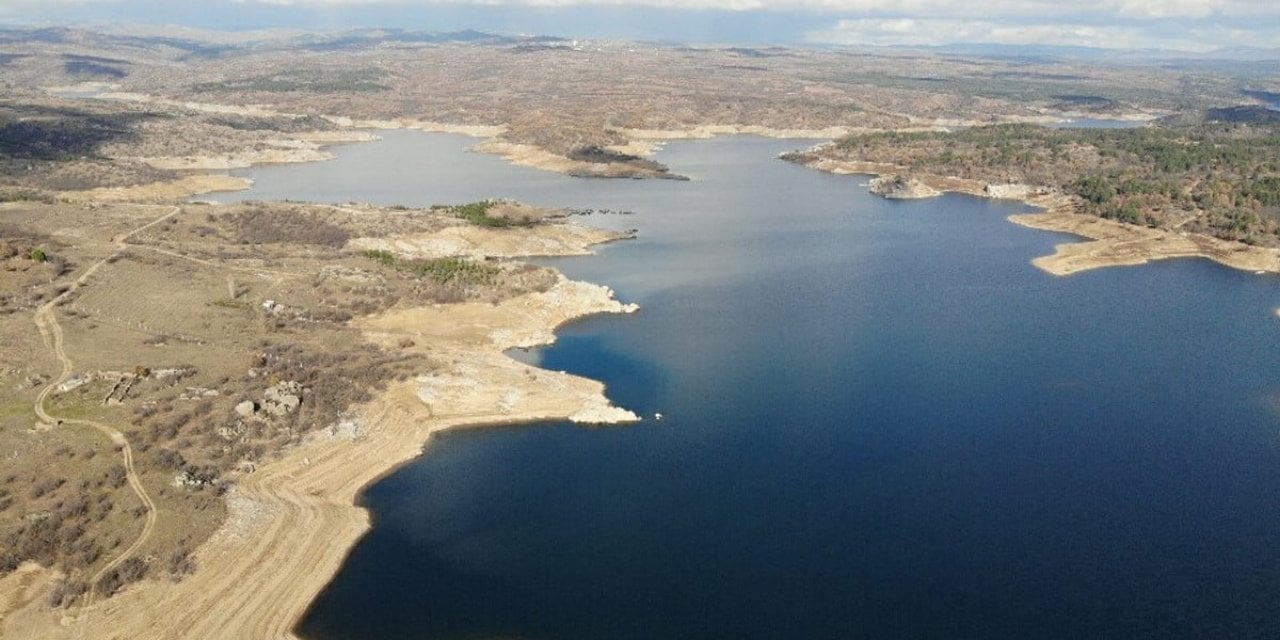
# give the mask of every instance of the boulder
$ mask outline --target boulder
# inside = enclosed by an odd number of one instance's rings
[[[305,389],[296,381],[284,381],[270,387],[264,393],[264,411],[270,415],[278,417],[289,414],[300,406]]]
[[[237,415],[246,418],[252,417],[258,409],[257,403],[250,400],[246,400],[236,405],[234,409]]]

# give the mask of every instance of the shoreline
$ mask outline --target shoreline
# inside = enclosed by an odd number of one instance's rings
[[[38,596],[5,617],[3,630],[8,637],[75,638],[294,638],[293,630],[371,525],[369,512],[355,503],[361,491],[424,453],[434,435],[448,429],[568,420],[586,424],[619,424],[639,421],[639,417],[608,402],[603,382],[526,365],[506,356],[506,350],[554,343],[556,328],[581,318],[602,313],[632,313],[637,307],[617,301],[607,287],[561,278],[551,290],[512,298],[496,305],[477,302],[398,310],[357,321],[367,339],[380,344],[400,345],[409,335],[418,338],[413,348],[449,366],[413,380],[393,383],[370,402],[351,412],[353,417],[311,437],[308,441],[242,478],[228,498],[228,519],[196,552],[197,571],[174,585],[149,579],[83,611],[46,609]],[[28,583],[39,578],[28,573],[22,578]]]
[[[140,203],[159,202],[170,202],[208,193],[231,192],[249,189],[253,184],[252,179],[221,174],[194,173],[174,180],[147,183],[125,187],[106,187],[77,191],[62,191],[54,192],[57,196],[73,202],[103,203],[122,202],[136,202]]]
[[[687,178],[635,167],[626,163],[594,163],[571,158],[535,145],[502,139],[508,125],[454,124],[416,118],[359,119],[323,113],[319,116],[340,129],[297,134],[280,140],[268,141],[275,148],[205,156],[134,158],[160,169],[217,171],[248,168],[256,165],[330,160],[334,157],[323,148],[328,145],[378,140],[370,131],[404,129],[435,133],[459,134],[482,139],[470,150],[497,156],[515,165],[585,178],[638,179]],[[613,152],[649,158],[671,140],[695,140],[727,135],[749,135],[782,139],[814,139],[831,140],[851,134],[891,131],[907,133],[942,131],[991,123],[961,118],[920,119],[907,115],[909,125],[892,129],[834,125],[821,128],[777,128],[758,125],[726,124],[703,124],[677,129],[619,128],[626,142],[606,147]],[[231,105],[182,100],[116,90],[119,86],[105,83],[86,83],[76,86],[43,88],[51,94],[99,90],[94,99],[154,104],[208,113],[266,117],[304,118],[304,114],[290,113],[262,105]],[[1071,112],[1058,115],[1006,116],[1001,122],[1023,122],[1044,125],[1065,123],[1087,114]],[[207,193],[241,190],[249,187],[227,184],[217,188],[193,187],[181,197],[192,197]],[[1159,116],[1147,112],[1119,113],[1110,119],[1139,122],[1149,121]],[[153,183],[129,188],[142,190],[168,183]]]
[[[463,303],[404,309],[354,321],[367,339],[388,348],[421,352],[447,367],[410,381],[392,383],[371,402],[351,410],[351,418],[311,436],[298,446],[240,479],[227,498],[228,519],[195,552],[196,571],[176,584],[147,579],[86,609],[49,609],[44,600],[60,573],[29,563],[0,582],[0,637],[84,638],[295,638],[293,630],[371,525],[369,513],[355,502],[364,489],[423,454],[435,434],[449,429],[526,424],[560,419],[587,424],[622,424],[640,421],[634,413],[610,404],[602,382],[523,364],[505,354],[508,350],[553,344],[559,327],[590,315],[636,312],[637,306],[620,303],[608,287],[568,279],[561,274],[552,290],[515,297],[498,304]],[[173,180],[129,186],[56,193],[75,202],[170,202],[206,193],[243,190],[253,185],[252,179],[205,171],[273,163],[309,162],[333,158],[321,146],[380,139],[366,131],[338,130],[295,134],[278,149],[213,157],[150,159],[175,162],[194,172]],[[568,221],[557,221],[513,232],[458,225],[428,235],[352,240],[353,248],[365,241],[410,254],[492,255],[504,258],[591,255],[594,247],[632,236]],[[496,135],[501,129],[416,122],[396,122],[394,127],[477,136]],[[226,113],[220,105],[201,105]],[[271,113],[254,107],[252,114]]]
[[[1227,267],[1254,272],[1280,273],[1280,249],[1264,248],[1193,233],[1130,225],[1090,215],[1079,213],[1080,201],[1074,196],[1023,184],[991,184],[964,178],[911,173],[912,179],[940,194],[950,192],[991,199],[1017,200],[1041,211],[1008,216],[1007,220],[1018,225],[1039,230],[1066,233],[1079,237],[1079,241],[1057,244],[1054,253],[1032,259],[1031,264],[1052,275],[1063,276],[1106,267],[1142,265],[1157,260],[1181,258],[1204,258]],[[881,177],[910,174],[909,168],[893,164],[820,158],[799,164],[838,175],[860,174]]]
[[[320,117],[337,126],[338,130],[296,134],[277,142],[282,146],[264,151],[250,151],[209,156],[137,158],[155,167],[167,169],[214,170],[240,169],[262,164],[322,161],[333,157],[322,149],[326,145],[378,140],[370,131],[406,129],[434,133],[458,134],[483,139],[470,150],[500,157],[511,164],[580,177],[650,179],[671,178],[622,163],[599,164],[573,159],[535,145],[502,139],[508,125],[455,124],[409,117],[381,119],[360,119],[323,113]],[[627,142],[608,146],[611,151],[648,158],[670,141],[708,139],[720,136],[749,135],[782,139],[811,139],[832,140],[846,135],[890,131],[907,133],[942,131],[991,123],[970,119],[921,119],[908,116],[909,125],[890,129],[836,125],[819,128],[779,128],[756,125],[728,124],[703,124],[677,129],[618,129]],[[276,110],[265,105],[231,105],[179,100],[131,92],[105,91],[97,94],[94,99],[123,101],[183,108],[206,113],[267,117],[301,118],[305,115]],[[1006,117],[1001,122],[1024,122],[1045,125],[1069,122],[1074,114]],[[1143,112],[1114,115],[1115,120],[1148,121],[1157,116]],[[213,189],[188,193],[184,198],[217,191],[239,190],[247,187],[236,189]],[[74,91],[77,86],[44,88],[51,93]],[[85,89],[111,89],[115,85],[87,83]]]
[[[562,278],[551,292],[517,297],[496,305],[469,303],[401,310],[357,321],[368,339],[397,348],[407,336],[435,360],[449,364],[446,370],[410,383],[395,383],[345,421],[244,477],[228,499],[229,516],[217,532],[196,551],[197,572],[175,585],[148,580],[84,611],[53,611],[67,616],[57,624],[39,597],[5,616],[3,632],[19,637],[183,638],[188,637],[294,637],[293,629],[371,525],[368,512],[354,503],[365,488],[424,453],[433,435],[447,429],[567,419],[587,423],[624,423],[640,418],[609,403],[603,383],[522,364],[505,355],[507,349],[554,343],[556,327],[597,313],[630,313],[636,308],[618,302],[607,288]],[[1012,222],[1033,228],[1070,233],[1096,241],[1062,244],[1054,255],[1034,259],[1035,266],[1056,275],[1167,257],[1207,257],[1237,268],[1257,269],[1228,262],[1233,252],[1209,255],[1210,249],[1196,244],[1135,262],[1102,246],[1088,255],[1061,256],[1065,247],[1087,247],[1101,242],[1141,251],[1142,241],[1163,242],[1166,238],[1130,237],[1128,226],[1076,213],[1067,195],[1038,193],[1021,185],[989,185],[976,181],[936,176],[917,176],[931,188],[977,196],[1017,199],[1046,211],[1008,217]],[[870,163],[822,161],[808,165],[835,173],[886,175],[904,170],[900,166]],[[155,184],[78,193],[97,199],[164,198],[166,193]],[[248,187],[248,179],[197,173],[175,182]],[[1280,271],[1275,251],[1266,250],[1272,261],[1269,270]],[[24,574],[23,581],[47,580],[48,570],[43,575]],[[703,137],[761,132],[718,131]]]

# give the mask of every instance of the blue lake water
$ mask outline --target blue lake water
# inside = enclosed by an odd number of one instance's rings
[[[640,229],[639,239],[607,246],[595,257],[547,260],[575,277],[608,284],[643,310],[634,316],[599,316],[564,327],[555,346],[528,356],[544,365],[604,380],[615,403],[656,419],[625,427],[587,428],[561,423],[458,431],[435,438],[426,455],[369,488],[363,499],[376,524],[302,622],[300,633],[316,640],[368,638],[1280,638],[1280,339],[1280,281],[1189,259],[1052,278],[1028,263],[1069,237],[1015,227],[1004,219],[1024,206],[958,196],[895,203],[867,195],[863,177],[826,175],[774,159],[806,142],[735,138],[672,144],[658,157],[692,182],[581,180],[507,165],[497,158],[464,152],[471,141],[453,136],[388,131],[384,142],[340,148],[335,162],[252,169],[257,187],[240,198],[430,204],[509,196],[544,205],[634,210],[633,216],[593,216],[589,223]]]

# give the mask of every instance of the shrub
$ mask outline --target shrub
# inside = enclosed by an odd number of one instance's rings
[[[255,206],[236,213],[229,214],[225,217],[232,225],[236,234],[236,241],[242,244],[265,244],[284,243],[317,245],[337,248],[343,246],[350,238],[350,233],[342,227],[317,219],[313,216],[300,211],[275,209],[262,206]]]
[[[97,592],[104,596],[111,596],[127,585],[142,579],[146,575],[148,568],[147,564],[141,559],[136,557],[131,557],[122,562],[120,566],[108,572],[102,577],[97,586]]]
[[[490,200],[486,200],[466,204],[442,207],[436,206],[433,210],[443,209],[446,213],[465,220],[478,226],[499,228],[511,226],[511,222],[503,218],[489,216],[488,212],[497,202]]]

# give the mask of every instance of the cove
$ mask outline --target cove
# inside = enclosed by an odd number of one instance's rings
[[[806,142],[732,138],[672,144],[657,158],[692,182],[582,180],[506,165],[501,159],[464,152],[470,139],[391,131],[382,142],[341,148],[334,162],[249,169],[257,187],[232,198],[431,204],[510,196],[541,205],[632,210],[635,216],[592,216],[587,223],[640,229],[638,239],[605,247],[599,256],[548,261],[573,277],[607,284],[643,310],[632,317],[597,317],[563,328],[556,346],[519,357],[607,382],[613,402],[650,418],[634,426],[598,428],[551,424],[455,431],[436,438],[423,457],[370,487],[363,498],[376,523],[298,629],[307,638],[1266,638],[1280,636],[1280,357],[1277,281],[1192,259],[1054,278],[1028,264],[1070,238],[1017,227],[1004,220],[1023,206],[958,196],[894,203],[867,194],[862,177],[828,175],[775,160]]]

